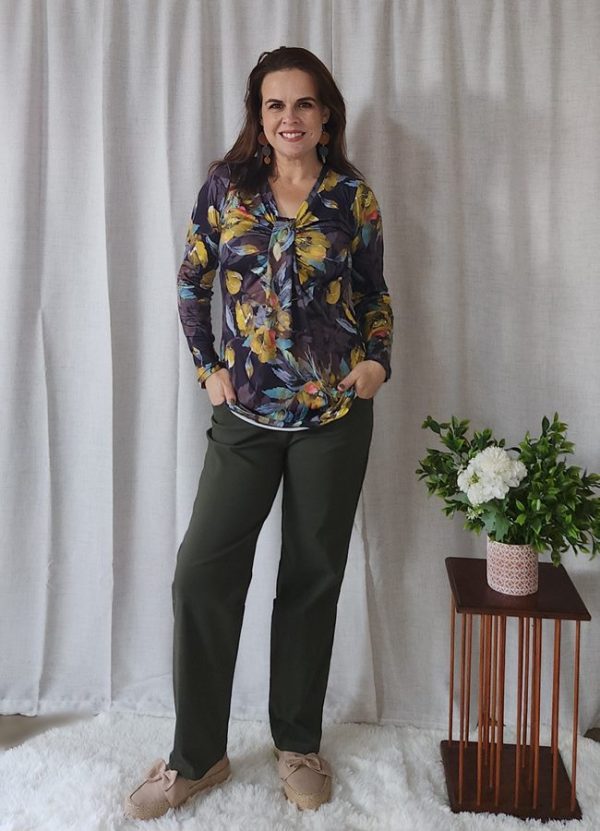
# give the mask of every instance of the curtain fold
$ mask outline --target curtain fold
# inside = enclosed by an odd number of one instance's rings
[[[376,192],[383,216],[386,275],[395,315],[393,377],[376,395],[374,436],[340,601],[325,718],[446,726],[450,596],[444,556],[485,556],[485,539],[466,534],[459,519],[448,520],[413,472],[434,438],[420,429],[424,416],[469,418],[476,429],[489,426],[510,445],[541,429],[541,417],[559,411],[577,448],[572,462],[600,472],[597,412],[599,403],[600,197],[600,6],[593,0],[504,2],[500,0],[302,0],[142,0],[5,0],[0,11],[0,142],[2,281],[0,312],[0,517],[2,536],[0,713],[119,709],[172,715],[171,659],[172,637],[171,583],[178,545],[187,527],[202,465],[211,410],[179,327],[175,284],[188,217],[210,161],[225,154],[241,129],[246,78],[261,52],[286,44],[309,47],[330,67],[346,100],[348,153]],[[235,677],[232,716],[267,719],[269,631],[280,544],[281,491],[259,537]],[[563,561],[594,618],[582,627],[580,725],[583,731],[600,720],[600,563],[570,554]],[[516,660],[509,627],[507,662],[507,723],[513,723]],[[572,659],[572,628],[564,626],[563,667]],[[561,698],[561,724],[573,713],[567,682]],[[551,642],[543,644],[543,673],[551,673]],[[213,314],[218,344],[221,302],[216,291]],[[542,703],[542,722],[550,721],[549,702]]]

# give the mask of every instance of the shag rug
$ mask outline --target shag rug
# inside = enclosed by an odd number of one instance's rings
[[[593,831],[600,829],[600,743],[578,737],[577,793],[583,814],[583,821],[541,823],[538,819],[524,821],[504,815],[450,812],[438,743],[446,736],[442,731],[406,727],[353,724],[325,724],[320,751],[334,769],[332,800],[315,811],[300,811],[285,799],[277,774],[268,722],[230,720],[228,752],[233,775],[228,782],[201,794],[155,821],[130,821],[122,814],[122,797],[136,788],[155,758],[169,759],[175,719],[111,712],[61,727],[56,727],[0,754],[0,830],[5,831],[106,831],[147,828],[151,831],[291,831],[298,828],[313,831],[410,831],[531,829]],[[561,753],[570,774],[570,746],[568,735],[561,736]]]

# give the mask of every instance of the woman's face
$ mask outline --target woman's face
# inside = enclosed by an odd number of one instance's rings
[[[261,88],[261,121],[266,138],[274,150],[275,156],[296,160],[305,156],[316,156],[316,147],[322,132],[322,124],[328,120],[330,113],[329,108],[321,105],[317,99],[317,90],[312,76],[302,70],[294,68],[269,73],[264,77]],[[301,133],[300,136],[285,137],[284,133]]]

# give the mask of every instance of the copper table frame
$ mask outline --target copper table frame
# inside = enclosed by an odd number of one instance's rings
[[[535,595],[515,597],[500,594],[489,587],[485,576],[486,560],[450,557],[445,559],[452,591],[451,604],[450,667],[448,740],[440,744],[451,808],[455,812],[468,811],[512,814],[522,818],[555,819],[580,819],[582,815],[576,796],[576,771],[579,699],[580,639],[580,620],[591,620],[591,616],[563,567],[540,563],[540,587]],[[575,620],[575,641],[573,679],[573,735],[570,782],[559,751],[558,738],[562,620]],[[504,706],[507,617],[517,617],[518,627],[516,744],[504,744]],[[550,748],[540,745],[540,716],[542,625],[544,619],[554,619],[551,737]],[[478,671],[477,742],[469,739],[474,616],[479,618],[479,666]],[[453,737],[455,654],[455,628],[457,614],[461,614],[459,692],[459,736],[456,742]]]

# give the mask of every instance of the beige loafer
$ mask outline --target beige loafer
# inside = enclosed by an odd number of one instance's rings
[[[176,808],[198,793],[226,781],[231,776],[230,763],[226,753],[223,758],[209,769],[200,780],[192,780],[182,777],[178,771],[167,769],[166,761],[158,758],[147,772],[141,785],[125,798],[123,806],[125,815],[131,818],[146,820],[160,817],[171,808]]]
[[[317,753],[302,754],[291,751],[282,751],[275,747],[274,754],[278,761],[278,773],[283,785],[284,792],[288,800],[302,810],[307,809],[316,809],[325,802],[329,801],[331,793],[332,770],[328,762]]]

